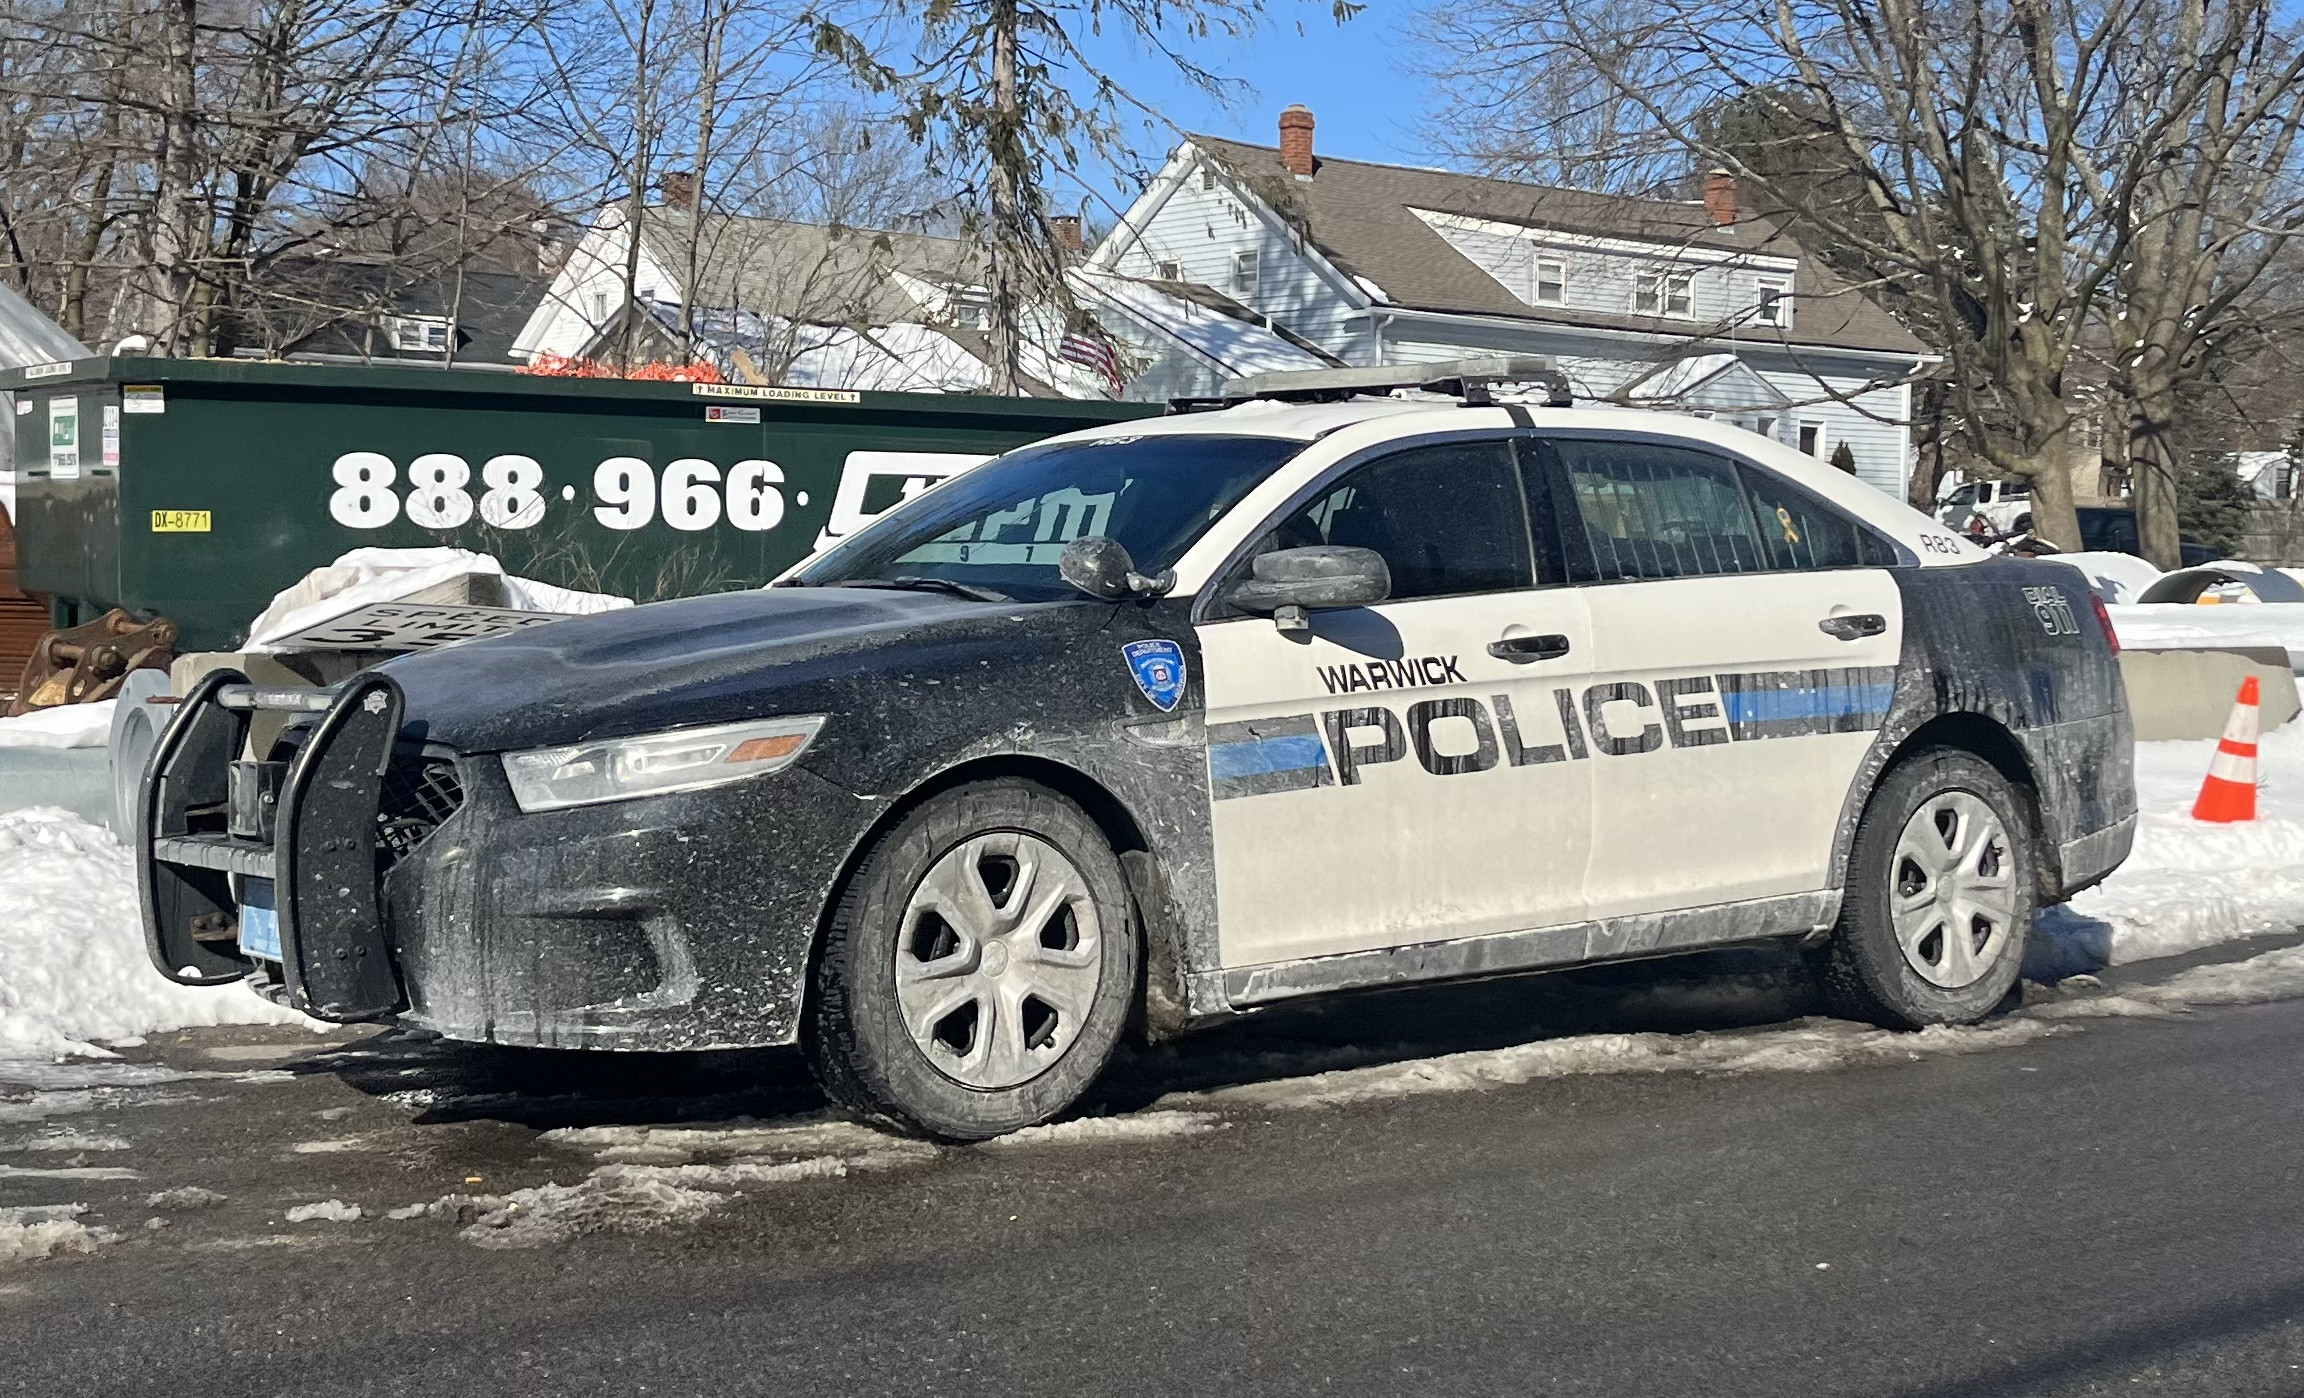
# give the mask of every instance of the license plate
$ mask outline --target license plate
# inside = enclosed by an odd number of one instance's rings
[[[239,920],[239,946],[243,954],[275,962],[283,960],[277,912],[274,903],[274,887],[271,880],[250,878],[243,880],[241,892],[242,901]]]

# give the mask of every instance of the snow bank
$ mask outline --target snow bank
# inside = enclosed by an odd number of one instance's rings
[[[2304,725],[2292,725],[2262,736],[2259,753],[2259,819],[2248,823],[2212,824],[2194,821],[2189,814],[2216,745],[2213,741],[2140,743],[2136,749],[2140,827],[2128,861],[2102,885],[2042,914],[2027,972],[2040,980],[2142,959],[2174,955],[2237,938],[2304,925]]]
[[[314,1023],[236,986],[204,989],[174,985],[151,968],[142,938],[136,879],[128,852],[106,831],[58,809],[0,812],[0,1057],[105,1053],[93,1044],[197,1025],[237,1023]]]
[[[101,748],[108,744],[116,700],[105,700],[97,703],[65,705],[39,710],[13,718],[0,718],[0,748],[33,748],[48,749]]]
[[[2123,648],[2138,650],[2232,647],[2284,647],[2289,653],[2292,670],[2304,654],[2304,604],[2268,603],[2239,603],[2204,605],[2182,602],[2108,606],[2107,610]]]

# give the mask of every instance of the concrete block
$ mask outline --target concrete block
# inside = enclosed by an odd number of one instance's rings
[[[2302,706],[2287,650],[2277,646],[2220,648],[2124,649],[2119,659],[2138,741],[2217,738],[2222,734],[2242,680],[2252,673],[2261,683],[2261,724],[2266,731],[2294,719]]]

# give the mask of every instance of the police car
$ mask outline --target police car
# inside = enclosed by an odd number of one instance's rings
[[[1392,369],[1249,382],[1232,403],[1080,432],[1011,452],[921,494],[765,589],[661,603],[397,659],[325,693],[268,691],[221,672],[190,693],[154,755],[139,844],[153,960],[187,985],[243,979],[325,1020],[395,1020],[473,1042],[638,1051],[800,1044],[837,1100],[932,1137],[982,1139],[1062,1113],[1132,1033],[1156,1038],[1304,996],[1780,941],[1808,948],[1834,1008],[1906,1028],[1977,1021],[2012,993],[2034,910],[2105,877],[2131,846],[2131,733],[2109,625],[2080,574],[2058,564],[1995,557],[1848,476],[1747,431],[1671,414],[1491,402],[1484,376],[1562,387],[1537,367],[1428,365],[1406,398]],[[243,756],[253,715],[305,709],[262,757]]]

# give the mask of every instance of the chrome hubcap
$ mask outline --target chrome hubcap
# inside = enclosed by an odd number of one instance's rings
[[[904,1022],[916,1046],[942,1073],[971,1088],[1003,1089],[1028,1081],[1055,1064],[1078,1036],[1095,1001],[1101,970],[1100,930],[1093,897],[1080,870],[1050,843],[1019,831],[978,835],[942,856],[919,882],[907,906],[895,959],[897,993]]]
[[[1997,814],[1978,796],[1955,790],[1930,798],[1911,816],[1899,836],[1892,865],[1891,920],[1905,959],[1916,973],[1931,984],[1948,989],[1961,989],[1983,978],[1995,966],[2016,925],[2021,900],[2007,830]]]

